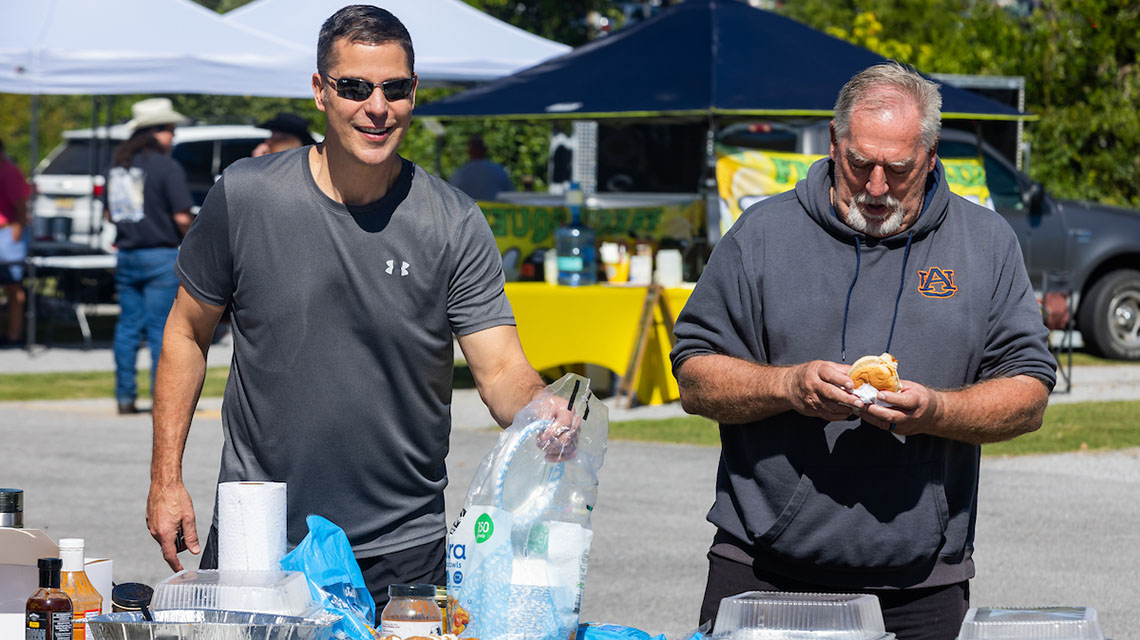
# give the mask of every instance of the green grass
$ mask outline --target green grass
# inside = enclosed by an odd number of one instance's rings
[[[1015,455],[1072,452],[1086,449],[1093,450],[1117,449],[1140,446],[1140,401],[1119,401],[1115,402],[1056,404],[1047,407],[1043,427],[1035,432],[1021,436],[1013,440],[983,446],[983,455]]]
[[[1054,404],[1046,410],[1043,428],[1013,440],[984,446],[983,455],[1022,455],[1140,447],[1140,401]],[[0,401],[11,401],[113,398],[114,376],[112,372],[70,372],[59,373],[0,374]],[[610,426],[610,439],[677,443],[719,447],[719,434],[715,422],[699,417],[687,416],[673,418],[616,422]],[[229,370],[225,367],[208,368],[202,397],[221,397]],[[456,388],[473,388],[473,381],[467,366],[457,366],[454,379]],[[149,394],[149,371],[139,371],[139,396]]]
[[[1013,440],[984,446],[983,455],[1003,456],[1070,452],[1082,450],[1101,450],[1140,447],[1140,401],[1056,404],[1047,408],[1042,428],[1036,432],[1024,435]],[[637,420],[610,424],[610,438],[616,440],[657,441],[712,446],[719,446],[719,435],[715,422],[699,417],[682,417],[662,420]]]
[[[0,374],[0,401],[58,400],[75,399],[114,398],[114,373],[110,371],[82,372]],[[207,369],[201,397],[222,397],[228,376],[228,367],[213,367]],[[454,388],[475,388],[474,380],[467,366],[457,366],[454,375]],[[137,379],[139,397],[149,396],[150,390],[150,370],[140,370]]]
[[[56,400],[100,398],[114,398],[114,373],[109,371],[89,372],[0,374],[0,401]],[[222,397],[229,368],[218,367],[207,369],[202,397]],[[139,397],[149,396],[150,382],[150,370],[139,371],[137,379]]]
[[[618,440],[648,441],[678,443],[711,446],[720,446],[719,433],[716,422],[702,417],[689,416],[651,420],[636,420],[610,423],[609,439]]]
[[[1082,351],[1074,351],[1072,358],[1072,363],[1074,366],[1099,365],[1119,366],[1120,365],[1132,365],[1137,363],[1135,361],[1121,360],[1115,360],[1098,357]],[[1057,354],[1059,364],[1067,364],[1067,356],[1063,354]]]

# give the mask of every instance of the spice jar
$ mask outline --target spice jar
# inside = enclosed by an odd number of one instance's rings
[[[435,600],[436,586],[429,584],[393,584],[388,587],[390,600],[381,613],[380,622],[380,631],[382,635],[394,635],[401,638],[417,636],[438,635],[442,633],[442,613]]]
[[[12,488],[0,488],[0,527],[23,528],[23,490]]]
[[[112,612],[121,612],[144,611],[149,605],[154,591],[150,586],[140,583],[121,583],[113,587],[112,594]]]

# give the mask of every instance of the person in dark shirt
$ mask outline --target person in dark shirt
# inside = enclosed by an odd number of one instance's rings
[[[116,225],[118,256],[115,277],[120,313],[113,340],[116,374],[115,392],[120,414],[137,413],[136,361],[138,352],[144,337],[152,353],[151,390],[161,349],[164,326],[179,286],[174,267],[179,245],[192,220],[190,210],[192,202],[184,169],[168,155],[172,145],[175,126],[188,120],[173,109],[169,98],[156,98],[139,101],[132,108],[131,137],[116,148],[108,178],[106,215]]]
[[[483,201],[494,200],[498,193],[513,190],[514,186],[505,168],[487,157],[487,148],[481,136],[473,134],[468,141],[467,149],[470,160],[454,172],[449,181],[476,200]]]

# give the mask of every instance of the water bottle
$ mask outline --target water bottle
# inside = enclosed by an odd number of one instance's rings
[[[566,202],[571,214],[571,223],[558,228],[555,233],[555,247],[557,258],[558,284],[574,286],[596,284],[597,278],[596,234],[594,230],[583,223],[581,217],[581,211],[585,196],[576,183],[571,184],[566,196]]]

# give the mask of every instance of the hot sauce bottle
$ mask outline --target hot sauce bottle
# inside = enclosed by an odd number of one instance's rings
[[[103,609],[102,597],[92,584],[85,572],[84,540],[80,538],[64,538],[59,541],[62,568],[60,576],[60,588],[71,598],[73,607],[73,640],[86,640],[86,619],[100,615]]]
[[[39,588],[26,602],[26,615],[25,640],[72,640],[73,632],[72,602],[66,593],[60,589],[60,572],[63,562],[58,558],[42,558],[38,560],[39,578]]]

